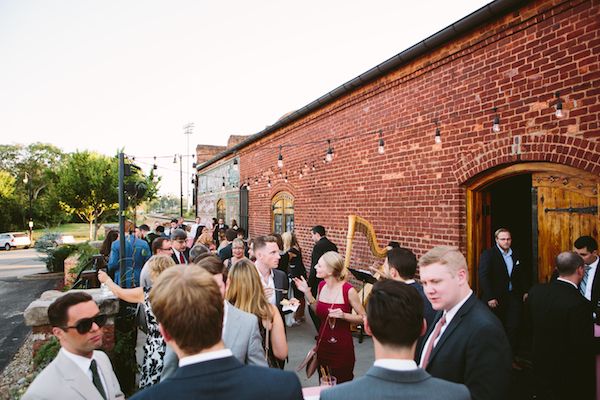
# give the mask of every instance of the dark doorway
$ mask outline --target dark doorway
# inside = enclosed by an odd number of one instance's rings
[[[520,253],[522,262],[531,269],[532,263],[533,235],[532,232],[532,201],[531,197],[532,183],[532,174],[522,174],[505,179],[498,182],[488,188],[491,198],[490,211],[491,221],[491,244],[495,246],[494,234],[495,230],[502,227],[507,229],[511,232],[512,238],[512,247]]]

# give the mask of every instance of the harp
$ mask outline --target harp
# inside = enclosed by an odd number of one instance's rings
[[[348,220],[348,229],[346,251],[344,264],[346,268],[349,268],[354,237],[357,231],[364,233],[366,237],[371,253],[378,258],[385,258],[387,254],[387,248],[383,247],[383,248],[378,245],[374,229],[371,223],[362,217],[355,215],[349,215]]]

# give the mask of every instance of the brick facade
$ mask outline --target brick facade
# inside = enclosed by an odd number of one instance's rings
[[[544,161],[571,166],[600,176],[600,1],[535,1],[418,58],[299,119],[293,121],[263,138],[239,149],[241,182],[252,182],[249,197],[249,235],[253,236],[271,232],[271,198],[283,189],[294,195],[295,229],[308,266],[311,248],[310,226],[324,224],[330,237],[344,252],[349,214],[357,214],[372,222],[381,246],[393,239],[421,255],[434,245],[457,244],[464,250],[466,246],[466,213],[465,184],[478,175],[508,164],[532,161]],[[564,114],[560,119],[554,116],[555,92],[560,92]],[[323,163],[328,138],[336,154],[332,163]],[[495,106],[501,122],[501,132],[491,132]],[[377,154],[378,130],[385,140],[385,155]],[[276,165],[280,144],[285,166],[280,172]],[[435,119],[439,125],[442,143],[434,143]],[[365,245],[358,243],[358,254],[364,254]],[[231,156],[215,163],[228,162]]]

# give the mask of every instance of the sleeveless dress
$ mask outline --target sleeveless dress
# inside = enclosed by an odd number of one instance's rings
[[[344,313],[351,313],[352,307],[348,298],[348,292],[353,286],[346,282],[342,285],[343,299],[343,303],[332,304],[323,302],[319,300],[316,306],[316,312],[321,321],[320,340],[317,351],[319,365],[328,369],[329,373],[336,378],[338,384],[344,382],[352,380],[355,361],[354,345],[349,322],[342,319],[335,319],[335,325],[332,329],[327,321],[330,307],[332,309],[340,308]],[[323,280],[319,285],[319,293],[326,283]]]
[[[159,383],[161,373],[163,369],[163,361],[166,349],[166,344],[159,330],[158,323],[153,313],[149,299],[149,293],[151,288],[144,287],[144,307],[146,315],[148,330],[146,341],[144,345],[144,357],[142,367],[140,382],[140,388],[144,388]]]
[[[275,368],[284,369],[285,361],[277,359],[273,353],[272,349],[271,340],[271,335],[269,335],[268,352],[266,350],[267,346],[266,339],[266,333],[267,333],[266,329],[263,325],[262,320],[258,317],[258,324],[263,350],[267,354],[266,358],[269,368]]]

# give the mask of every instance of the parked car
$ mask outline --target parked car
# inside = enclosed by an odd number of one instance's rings
[[[65,244],[75,244],[75,239],[73,235],[66,234],[60,233],[46,233],[40,237],[36,242],[36,247],[38,247],[38,243],[42,247],[54,247]]]
[[[56,245],[69,244],[73,244],[75,243],[75,239],[73,235],[62,234],[58,234],[58,235],[53,241]]]
[[[14,248],[21,247],[28,249],[31,245],[31,242],[27,233],[17,232],[11,232],[7,233],[0,233],[0,247],[8,251]]]

